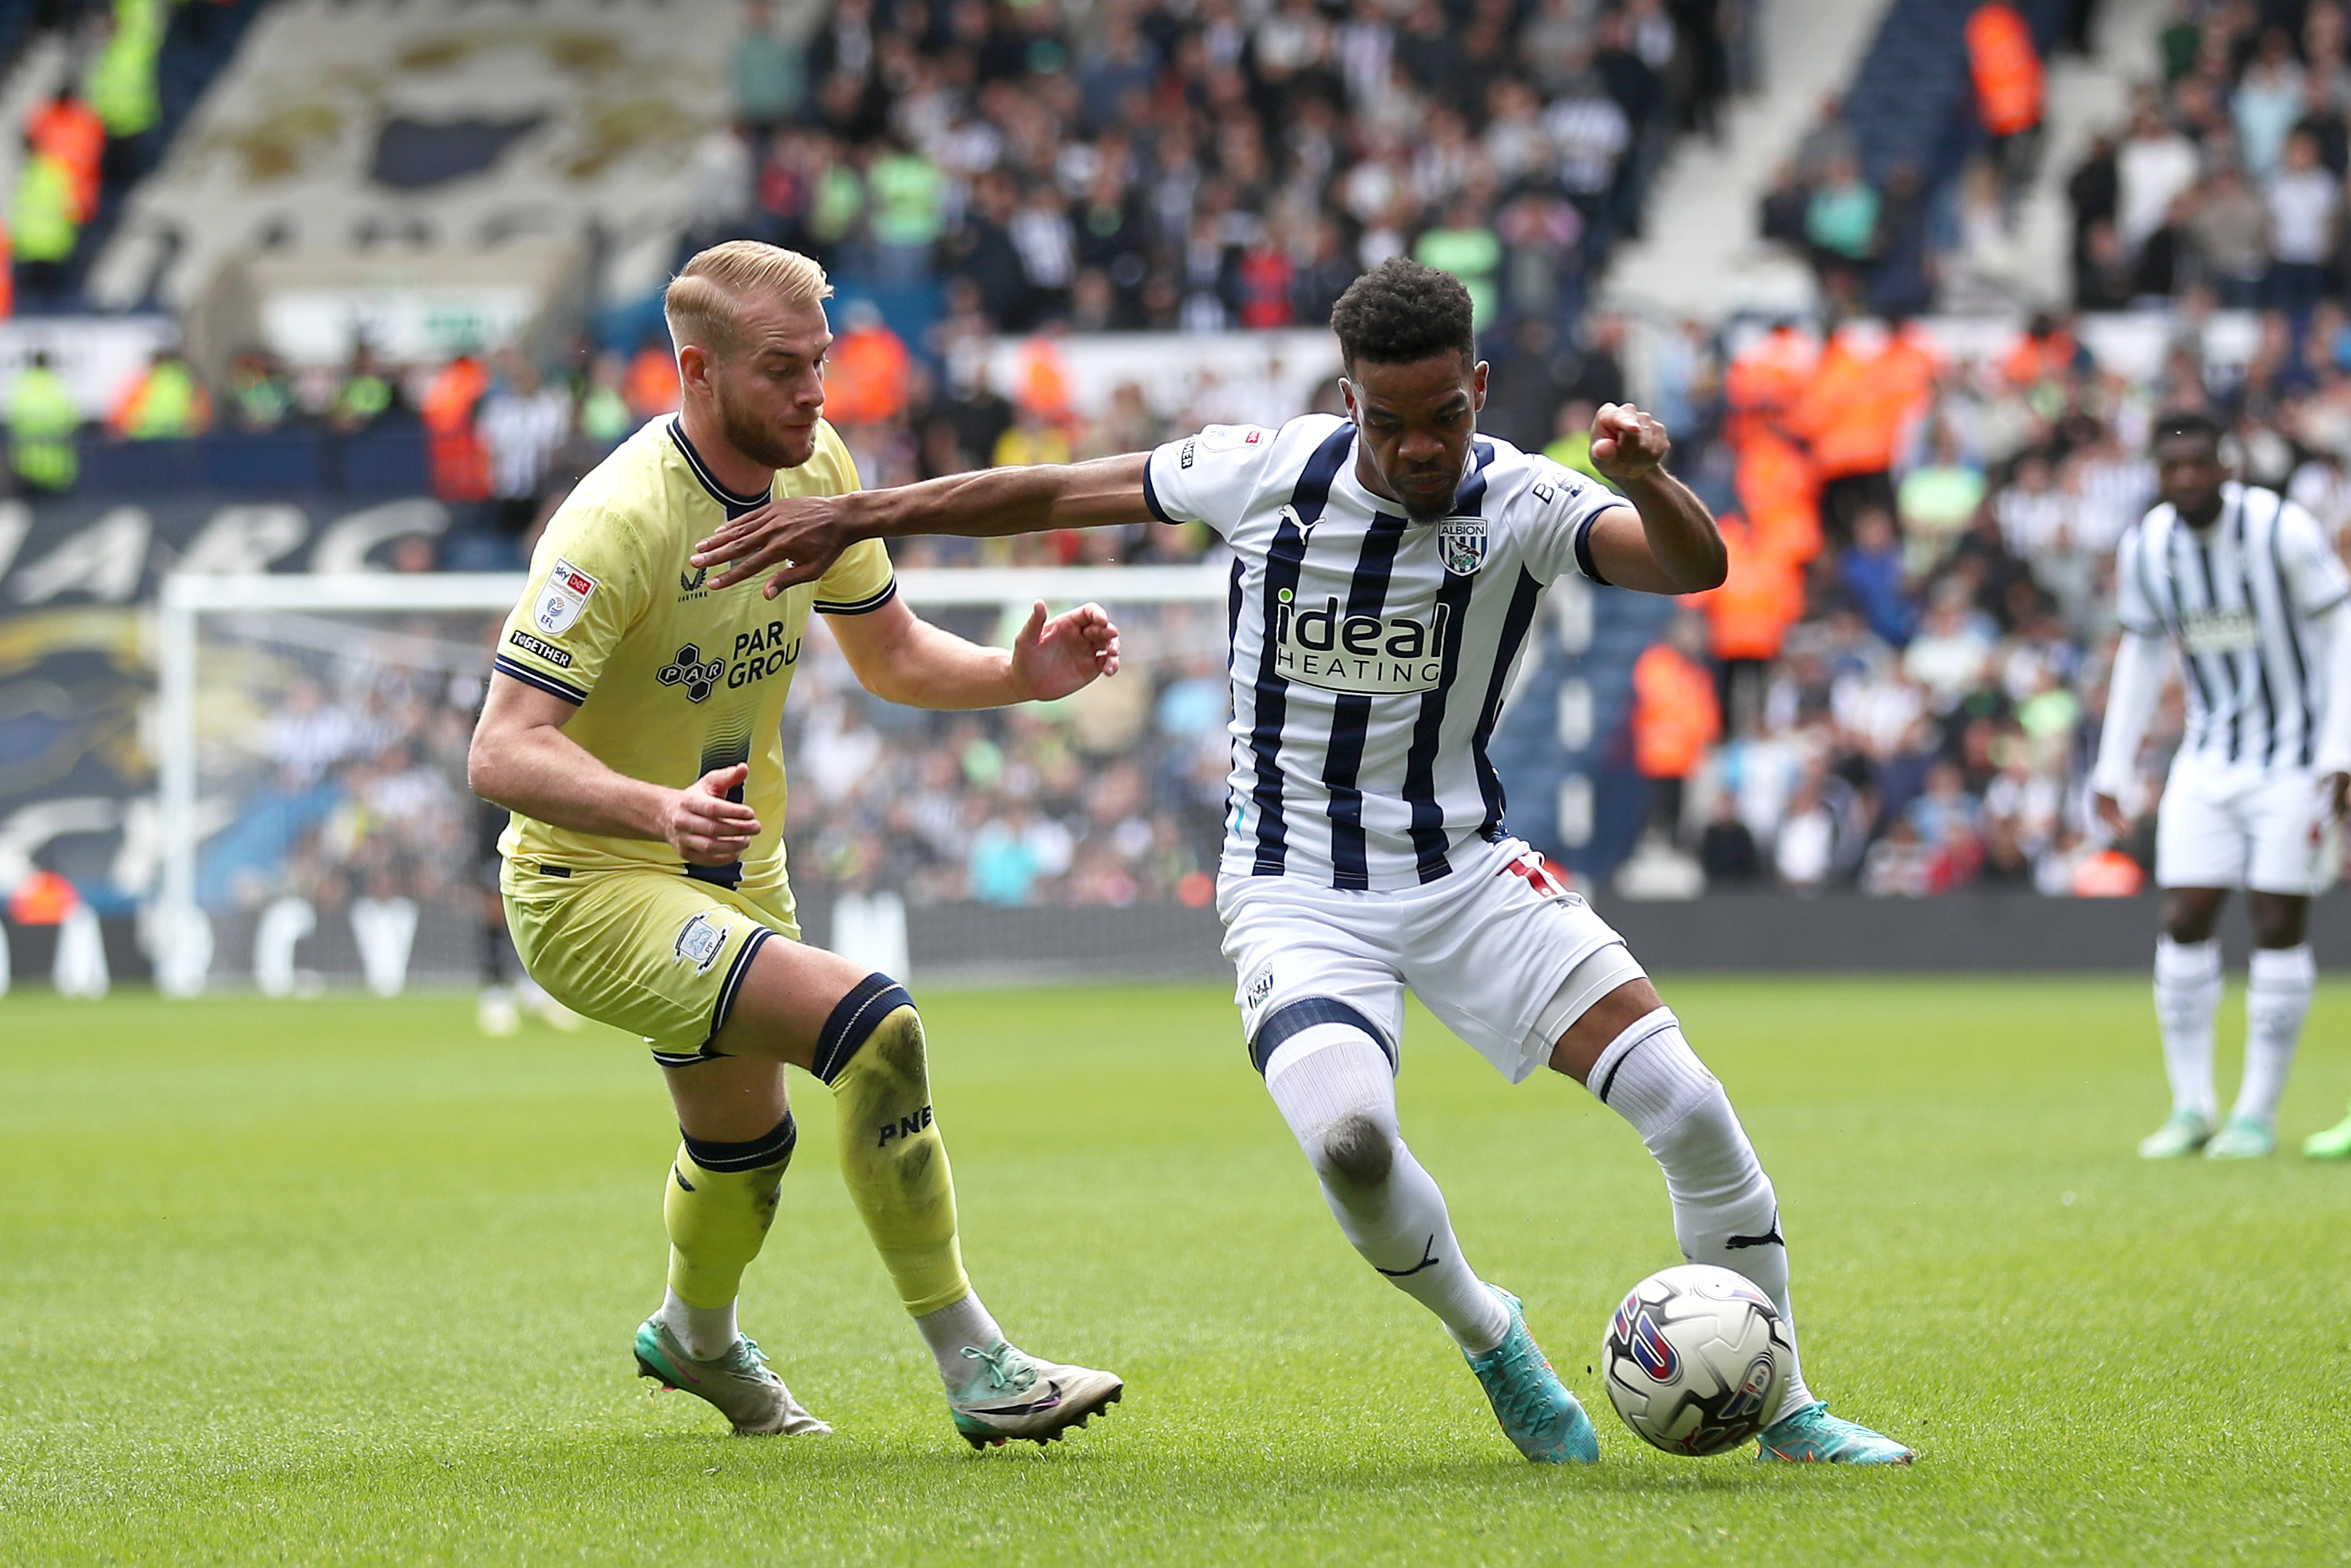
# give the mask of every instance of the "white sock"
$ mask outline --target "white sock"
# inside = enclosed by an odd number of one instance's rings
[[[1775,1194],[1721,1086],[1687,1044],[1674,1012],[1662,1007],[1636,1020],[1603,1051],[1587,1078],[1587,1088],[1633,1124],[1666,1176],[1678,1243],[1687,1260],[1729,1269],[1752,1281],[1777,1303],[1793,1347],[1796,1334],[1785,1244],[1781,1230]],[[1791,1414],[1813,1401],[1796,1358],[1792,1354],[1782,1411]]]
[[[658,1316],[690,1357],[698,1361],[715,1360],[729,1353],[739,1336],[736,1304],[731,1301],[722,1307],[708,1309],[691,1307],[672,1291],[666,1293]]]
[[[977,1352],[992,1351],[1005,1339],[998,1326],[974,1291],[946,1307],[914,1318],[913,1322],[933,1354],[941,1376],[951,1395],[960,1391],[971,1381],[977,1369],[976,1358],[964,1354],[967,1348]]]
[[[1473,1356],[1494,1349],[1510,1332],[1509,1312],[1462,1259],[1441,1192],[1400,1138],[1390,1061],[1375,1040],[1351,1024],[1322,1023],[1302,1030],[1278,1047],[1267,1062],[1267,1084],[1278,1107],[1313,1166],[1330,1207],[1346,1239],[1373,1267],[1437,1315],[1458,1344]]]
[[[2154,996],[2175,1112],[2191,1112],[2211,1121],[2216,1115],[2217,1101],[2212,1081],[2213,1027],[2223,988],[2218,941],[2179,945],[2167,936],[2158,938],[2155,967]]]
[[[2272,1128],[2314,989],[2316,975],[2313,951],[2307,944],[2286,949],[2256,949],[2252,956],[2247,1004],[2248,1031],[2243,1078],[2231,1114]]]

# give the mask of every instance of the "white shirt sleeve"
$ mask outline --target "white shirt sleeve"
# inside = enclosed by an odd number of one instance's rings
[[[2295,503],[2283,504],[2276,525],[2279,559],[2294,607],[2305,617],[2317,617],[2351,596],[2351,575],[2333,549],[2323,526],[2308,510]]]
[[[2093,791],[2127,803],[2136,776],[2138,755],[2160,695],[2167,669],[2167,645],[2159,637],[2126,630],[2119,643],[2109,681],[2105,715],[2097,756],[2090,781]]]
[[[2320,725],[2313,753],[2314,768],[2322,775],[2351,771],[2351,610],[2339,605],[2309,618],[2312,631],[2322,650],[2322,664],[2326,678]]]
[[[2131,525],[2117,546],[2116,561],[2117,621],[2126,632],[2145,638],[2161,638],[2167,634],[2160,614],[2150,597],[2147,585],[2147,568],[2143,556],[2147,540],[2144,523]]]
[[[1210,425],[1197,433],[1155,448],[1147,461],[1144,485],[1145,504],[1155,517],[1167,523],[1201,523],[1228,539],[1249,511],[1269,472],[1270,456],[1282,433],[1263,426]]]
[[[1534,474],[1524,500],[1530,519],[1526,549],[1527,570],[1540,581],[1546,584],[1573,571],[1597,584],[1606,582],[1593,562],[1589,541],[1591,528],[1605,511],[1630,504],[1598,481],[1541,456],[1530,456]]]

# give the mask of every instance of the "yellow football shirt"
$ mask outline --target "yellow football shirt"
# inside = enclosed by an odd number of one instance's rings
[[[579,706],[563,733],[619,774],[672,788],[684,788],[710,770],[748,762],[747,784],[736,795],[757,810],[762,829],[741,862],[724,867],[684,866],[668,843],[572,831],[515,812],[499,843],[512,873],[533,881],[612,870],[661,870],[758,894],[785,889],[783,829],[788,800],[779,724],[810,611],[843,616],[882,609],[897,592],[891,563],[880,540],[852,545],[819,580],[766,600],[758,578],[714,592],[688,556],[722,521],[760,506],[767,497],[733,494],[718,485],[674,418],[646,424],[582,480],[549,524],[534,553],[528,589],[501,632],[495,669]],[[859,488],[853,459],[829,423],[820,423],[816,451],[806,465],[778,472],[770,493],[781,497],[844,494]]]

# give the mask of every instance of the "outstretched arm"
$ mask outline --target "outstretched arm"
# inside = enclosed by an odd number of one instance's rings
[[[1593,523],[1588,541],[1594,567],[1608,584],[1652,593],[1677,595],[1719,587],[1728,574],[1728,551],[1706,505],[1662,467],[1671,442],[1661,423],[1630,404],[1607,404],[1594,417],[1591,452],[1594,465],[1624,493],[1631,505],[1609,508]]]
[[[865,689],[889,701],[931,709],[962,710],[1063,697],[1119,668],[1118,631],[1100,605],[1087,604],[1048,621],[1045,603],[1037,601],[1010,650],[978,646],[923,621],[899,598],[876,612],[860,615],[828,617],[836,640]]]
[[[1152,520],[1144,497],[1144,472],[1149,454],[1137,453],[1077,464],[999,468],[951,476],[910,486],[833,497],[778,498],[726,524],[698,546],[691,559],[695,567],[724,567],[710,586],[720,590],[778,567],[765,589],[768,598],[820,576],[844,549],[859,540],[929,534],[992,537]]]

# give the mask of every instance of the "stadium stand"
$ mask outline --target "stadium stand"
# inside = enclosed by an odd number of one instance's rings
[[[2052,160],[2004,142],[2032,129],[2016,46],[2072,47],[2079,16],[2034,0],[1987,30],[1984,8],[1897,4],[1851,32],[1854,65],[1828,119],[1807,120],[1825,68],[1748,56],[1815,16],[1808,5],[1478,5],[1463,10],[1118,4],[1086,13],[843,1],[821,12],[677,7],[283,4],[263,9],[122,214],[87,303],[166,302],[186,329],[94,399],[77,363],[22,366],[6,395],[22,509],[0,515],[0,600],[11,612],[141,600],[174,559],[252,570],[506,570],[574,476],[676,395],[651,291],[685,250],[747,232],[818,250],[841,283],[832,405],[870,482],[1136,447],[1211,420],[1273,422],[1332,395],[1319,312],[1364,263],[1406,249],[1461,271],[1486,303],[1493,431],[1579,466],[1589,406],[1634,392],[1677,430],[1679,467],[1725,514],[1733,580],[1699,602],[1721,733],[1678,775],[1634,728],[1635,669],[1673,623],[1667,604],[1562,590],[1495,738],[1517,828],[1589,882],[1655,897],[1730,884],[1910,894],[2007,883],[2057,894],[2129,886],[2137,874],[2088,821],[2080,788],[2112,633],[2106,555],[2151,488],[2141,437],[2159,402],[2204,402],[2226,414],[2250,477],[2288,486],[2339,531],[2351,513],[2341,197],[2346,89],[2340,13],[2321,0],[2293,36],[2240,6],[2114,7],[2088,60],[2042,59],[2047,81],[2155,79],[2103,141],[2085,105],[2043,103]],[[867,705],[820,647],[797,712],[796,874],[815,907],[899,890],[912,904],[1196,904],[1216,829],[1221,709],[1209,627],[1166,603],[1133,609],[1166,646],[1111,708],[945,720]],[[1819,256],[1805,224],[1846,153],[1871,201],[1822,205],[1864,261],[1811,312],[1689,314],[1604,270],[1688,223],[1683,210],[1716,120],[1779,126],[1778,149],[1740,149],[1764,237],[1793,216],[1798,255]],[[98,740],[141,678],[134,635],[83,630],[22,668],[62,692],[31,751],[72,760],[12,800],[92,799],[97,846],[27,852],[26,868],[69,864],[110,911],[137,902],[142,862],[119,860],[142,783]],[[308,788],[395,799],[470,697],[431,660],[388,689],[306,674],[350,744]],[[913,541],[907,568],[1202,561],[1212,539],[1141,529],[990,545]],[[2028,331],[1972,257],[2070,213],[2075,267]],[[30,114],[64,61],[56,35],[24,35],[2,97]],[[664,77],[619,128],[593,117],[603,84]],[[252,907],[253,871],[222,862],[205,886]],[[314,871],[325,809],[289,840]],[[612,161],[554,178],[601,134]],[[1808,183],[1794,204],[1770,176],[1783,162]]]

